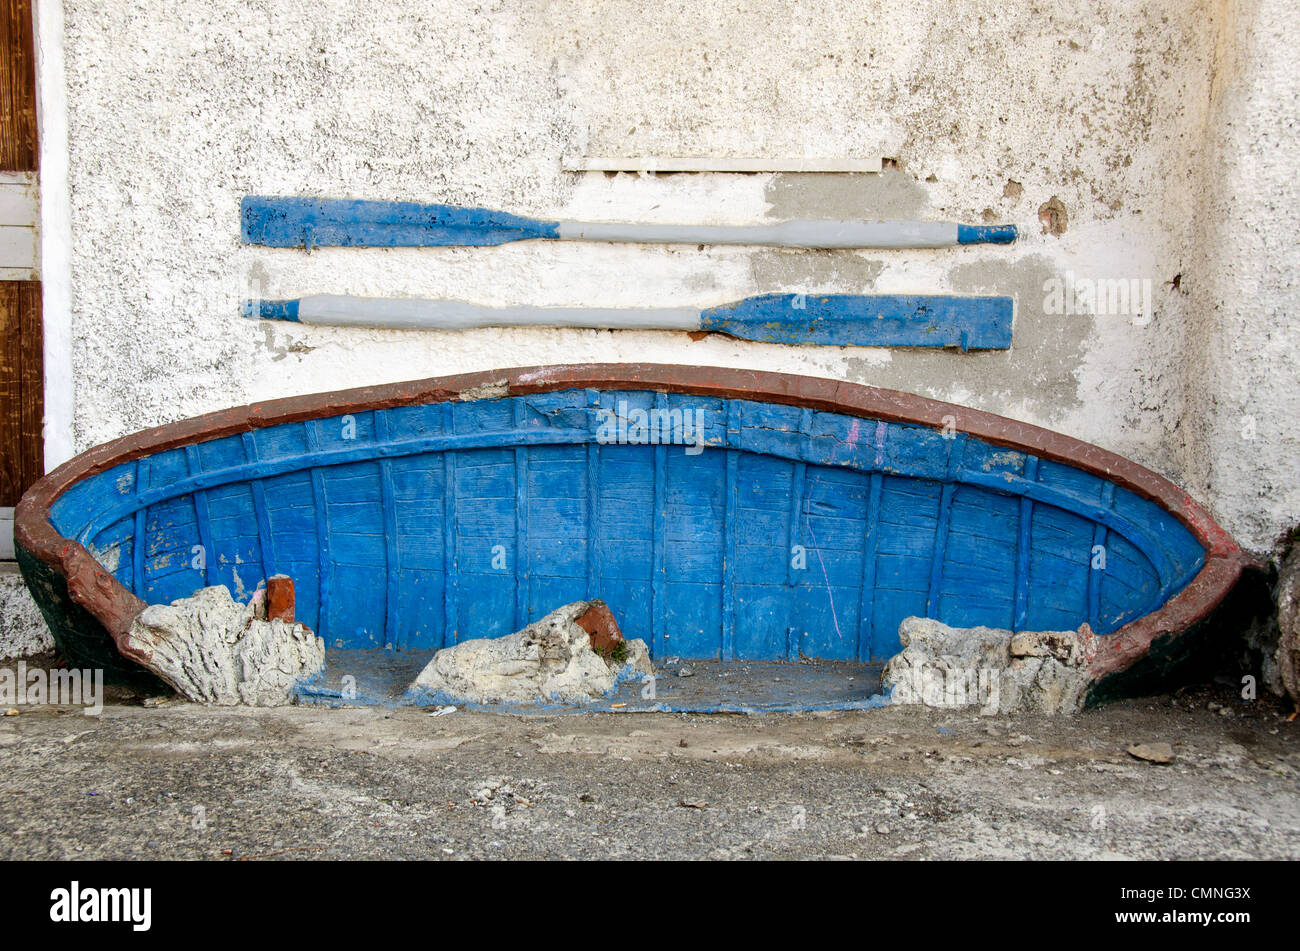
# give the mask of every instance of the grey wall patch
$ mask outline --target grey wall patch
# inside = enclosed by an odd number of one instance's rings
[[[1021,406],[1038,418],[1052,421],[1082,404],[1076,371],[1083,358],[1084,346],[1092,332],[1094,319],[1091,315],[1056,316],[1043,313],[1044,283],[1057,274],[1047,257],[1033,256],[1016,261],[978,260],[954,266],[951,271],[952,291],[962,294],[995,293],[1015,296],[1016,306],[1013,343],[1011,350],[973,352],[956,357],[948,352],[913,349],[893,350],[887,363],[868,357],[849,356],[846,361],[847,377],[850,381],[928,395],[942,399],[960,391],[973,395],[958,401],[994,411],[1006,406]]]
[[[884,268],[884,262],[862,253],[763,249],[754,251],[749,257],[751,277],[756,293],[823,292],[870,293]]]
[[[770,217],[781,220],[794,218],[885,219],[923,218],[930,203],[926,186],[898,169],[886,169],[879,174],[871,175],[785,173],[773,175],[766,189],[765,198],[771,204]]]

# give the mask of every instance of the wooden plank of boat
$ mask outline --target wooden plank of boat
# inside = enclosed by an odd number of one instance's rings
[[[1098,690],[1205,620],[1236,580],[1247,558],[1205,510],[1167,480],[1108,451],[1026,424],[922,397],[824,379],[719,368],[616,364],[515,369],[320,394],[242,407],[141,432],[89,450],[46,476],[24,496],[16,512],[16,549],[25,575],[69,662],[130,676],[135,669],[114,652],[145,603],[167,603],[215,582],[246,600],[263,579],[282,572],[297,581],[298,615],[334,648],[432,649],[468,638],[503,635],[571,600],[600,596],[614,606],[627,636],[644,638],[658,655],[749,660],[807,657],[878,662],[898,651],[897,626],[908,615],[1016,630],[1075,629],[1086,623],[1103,638],[1091,670]]]
[[[525,306],[491,307],[461,301],[408,298],[369,298],[339,295],[315,295],[295,300],[246,300],[243,310],[245,318],[289,321],[315,325],[454,330],[493,326],[577,327],[603,329],[704,331],[722,333],[741,339],[776,343],[845,346],[945,347],[969,350],[1010,348],[1012,335],[1013,299],[1003,296],[802,294],[766,294],[700,311],[695,308],[573,308]]]
[[[242,240],[247,244],[286,248],[365,247],[494,246],[521,240],[548,240],[685,244],[764,245],[816,249],[944,248],[972,244],[1010,244],[1018,237],[1015,225],[974,225],[937,221],[794,220],[762,225],[715,225],[558,221],[531,218],[493,210],[436,204],[301,197],[245,196],[241,204]]]

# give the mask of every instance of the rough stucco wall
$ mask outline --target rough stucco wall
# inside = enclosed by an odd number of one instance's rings
[[[1219,516],[1245,542],[1266,550],[1279,534],[1300,523],[1300,284],[1295,222],[1300,214],[1300,60],[1294,47],[1295,5],[1284,0],[1216,4],[1221,31],[1215,62],[1211,126],[1203,151],[1205,166],[1191,297],[1188,404],[1198,410],[1190,416],[1185,482],[1192,493],[1214,500]]]
[[[1085,14],[1054,0],[896,4],[695,3],[421,2],[283,2],[67,0],[65,38],[70,122],[73,296],[78,448],[157,423],[256,399],[495,367],[551,362],[640,360],[777,369],[903,389],[1013,416],[1097,442],[1191,485],[1244,543],[1262,549],[1295,512],[1300,489],[1283,467],[1285,436],[1269,446],[1271,473],[1241,472],[1216,424],[1199,422],[1214,380],[1248,390],[1248,378],[1219,370],[1230,344],[1191,341],[1187,331],[1213,335],[1219,313],[1169,282],[1195,262],[1208,299],[1226,300],[1243,281],[1275,279],[1262,270],[1219,281],[1203,233],[1208,174],[1199,143],[1215,134],[1221,150],[1250,149],[1256,127],[1224,129],[1231,92],[1210,93],[1226,20],[1220,9],[1176,0],[1139,6],[1115,0]],[[239,301],[255,289],[268,298],[320,293],[446,296],[491,303],[708,306],[767,291],[1014,293],[1018,302],[1013,350],[984,354],[743,344],[720,337],[541,329],[422,333],[256,324],[239,318]],[[238,244],[238,200],[248,192],[473,203],[547,217],[735,222],[799,216],[948,218],[1016,222],[1024,236],[1014,247],[879,253],[528,243],[489,249],[256,250]],[[900,166],[879,176],[619,176],[563,174],[559,159],[567,154],[890,155]],[[1127,317],[1046,315],[1043,281],[1063,274],[1152,280],[1155,319],[1143,327]],[[1037,209],[1055,195],[1069,211],[1065,235],[1042,234]],[[1238,190],[1252,190],[1248,164],[1216,192],[1226,214]],[[1264,311],[1240,310],[1233,320],[1257,328]],[[1258,498],[1265,476],[1274,494]]]

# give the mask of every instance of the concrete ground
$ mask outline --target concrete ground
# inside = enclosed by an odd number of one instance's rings
[[[70,708],[33,707],[0,719],[0,858],[169,858],[231,860],[250,858],[989,858],[1300,858],[1300,725],[1272,700],[1245,702],[1226,689],[1195,688],[1176,695],[1123,702],[1074,717],[979,717],[972,713],[909,708],[785,715],[619,713],[528,718],[462,711],[438,717],[416,708],[211,709],[171,700],[162,704],[118,693],[97,719]],[[1167,766],[1141,761],[1125,751],[1131,743],[1171,743],[1175,757]]]

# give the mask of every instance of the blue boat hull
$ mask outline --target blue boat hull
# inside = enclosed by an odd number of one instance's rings
[[[1214,541],[1131,483],[1064,461],[1047,443],[1037,452],[965,429],[959,407],[949,426],[836,409],[778,391],[740,396],[676,391],[666,385],[565,386],[562,377],[544,387],[506,386],[372,406],[326,398],[314,413],[256,413],[234,433],[167,439],[118,463],[111,452],[48,498],[48,521],[58,536],[87,549],[114,581],[146,603],[165,603],[218,583],[246,601],[267,576],[286,573],[296,581],[299,617],[335,648],[434,649],[470,638],[504,636],[569,601],[600,596],[610,604],[627,636],[644,638],[658,657],[883,661],[899,649],[897,627],[905,616],[929,616],[957,626],[1116,632],[1167,605],[1202,572]]]

